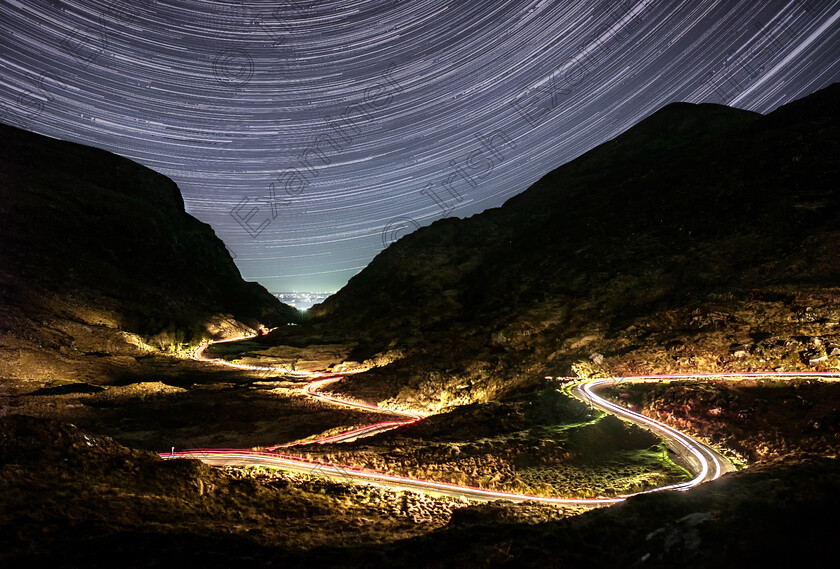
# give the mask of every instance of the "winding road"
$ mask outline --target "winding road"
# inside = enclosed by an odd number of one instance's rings
[[[590,406],[655,432],[665,440],[673,460],[690,472],[693,478],[689,481],[618,497],[592,498],[544,497],[497,491],[398,476],[380,472],[318,462],[283,454],[277,450],[301,444],[296,442],[270,447],[264,452],[247,449],[193,449],[161,454],[163,458],[194,457],[212,466],[265,466],[299,473],[316,474],[357,483],[368,483],[387,487],[480,501],[506,500],[514,502],[532,501],[569,506],[600,506],[618,503],[633,495],[666,490],[686,490],[704,482],[715,479],[735,468],[730,461],[709,446],[673,428],[607,400],[597,394],[600,389],[622,383],[645,383],[667,381],[684,381],[717,378],[734,379],[751,377],[839,379],[840,373],[826,372],[699,374],[623,377],[576,380],[565,388],[567,393]],[[204,356],[207,343],[196,350],[195,359],[247,370],[262,370],[289,374],[310,379],[303,391],[308,395],[326,403],[394,415],[395,420],[380,422],[313,440],[305,440],[306,444],[347,442],[423,420],[422,414],[383,408],[367,403],[343,399],[319,392],[322,388],[341,380],[343,376],[331,374],[303,372],[276,367],[267,367],[238,364]]]

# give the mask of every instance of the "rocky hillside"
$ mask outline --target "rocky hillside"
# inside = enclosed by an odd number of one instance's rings
[[[261,324],[276,325],[295,319],[297,311],[279,302],[260,285],[243,281],[226,248],[209,226],[187,214],[177,186],[169,179],[127,159],[93,148],[69,143],[0,125],[0,188],[0,377],[48,377],[66,370],[85,355],[95,358],[117,355],[136,356],[147,350],[143,343],[159,349],[234,330],[241,331]]]
[[[434,498],[366,485],[344,484],[320,474],[292,474],[255,468],[231,470],[213,469],[194,459],[163,460],[154,453],[128,448],[105,436],[89,433],[72,425],[18,415],[0,416],[0,562],[4,567],[99,568],[196,567],[221,568],[240,567],[312,567],[292,560],[294,554],[302,556],[309,550],[331,546],[339,549],[365,543],[380,544],[421,535],[444,525],[454,510],[467,504],[456,499]],[[278,557],[289,562],[272,562]]]
[[[550,173],[502,206],[466,219],[444,219],[408,235],[386,249],[340,291],[312,310],[312,330],[327,336],[360,337],[359,359],[389,348],[400,348],[409,356],[384,374],[368,374],[371,396],[375,385],[387,385],[383,398],[428,400],[443,391],[442,403],[486,400],[518,383],[547,374],[679,370],[807,368],[811,359],[802,340],[815,335],[830,341],[840,317],[836,287],[840,281],[840,158],[840,84],[762,115],[717,105],[676,103],[664,107],[624,133]],[[760,341],[770,342],[766,351],[792,340],[802,348],[783,350],[786,358],[750,358]],[[821,366],[840,366],[840,360],[818,356]],[[364,378],[355,383],[363,391]]]

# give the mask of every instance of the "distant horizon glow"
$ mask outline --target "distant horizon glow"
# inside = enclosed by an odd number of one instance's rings
[[[211,226],[228,247],[244,278],[274,291],[337,291],[395,239],[444,217],[466,217],[500,205],[555,168],[615,136],[671,101],[720,103],[764,113],[840,80],[840,4],[831,0],[747,2],[637,0],[560,2],[549,0],[499,0],[484,2],[356,0],[321,2],[246,0],[237,3],[208,0],[72,0],[32,3],[11,0],[0,4],[0,121],[46,135],[98,147],[128,157],[173,179],[181,189],[188,212]]]
[[[271,293],[282,302],[304,312],[316,304],[323,302],[325,299],[335,293],[335,291],[327,292],[285,291],[287,292],[273,292]]]

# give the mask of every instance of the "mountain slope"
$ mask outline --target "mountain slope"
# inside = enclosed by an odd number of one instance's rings
[[[717,105],[677,103],[666,106],[613,140],[556,169],[502,206],[467,219],[444,219],[408,235],[381,253],[339,292],[311,310],[313,328],[326,335],[362,336],[369,354],[390,347],[407,347],[410,356],[389,375],[407,373],[411,385],[426,384],[419,392],[392,381],[383,397],[428,398],[443,384],[473,386],[450,397],[461,400],[484,399],[508,387],[488,384],[491,373],[510,386],[530,376],[568,374],[576,361],[615,356],[611,372],[636,362],[620,355],[675,336],[654,336],[693,310],[701,321],[719,309],[715,299],[745,300],[753,292],[766,298],[834,287],[840,282],[838,176],[840,86],[835,85],[765,116]],[[720,341],[740,343],[756,322],[735,323]],[[793,314],[801,308],[794,299],[781,308]],[[692,327],[682,320],[666,332]],[[730,321],[736,305],[722,310]],[[431,381],[436,371],[449,379]],[[761,333],[775,333],[770,325]]]
[[[3,322],[0,355],[3,376],[32,376],[63,368],[61,361],[89,354],[139,354],[141,341],[156,343],[163,347],[231,329],[242,330],[263,324],[276,325],[295,319],[297,311],[280,303],[260,285],[243,281],[227,250],[209,226],[187,214],[177,186],[171,180],[129,160],[98,149],[53,139],[6,126],[0,126],[0,186],[2,193],[0,207],[0,310]]]

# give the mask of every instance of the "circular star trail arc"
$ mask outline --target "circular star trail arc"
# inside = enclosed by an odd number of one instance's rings
[[[180,185],[189,212],[211,225],[233,253],[244,276],[274,290],[336,290],[395,238],[445,216],[468,216],[504,202],[559,165],[613,137],[669,101],[716,102],[764,113],[840,79],[840,1],[699,1],[631,0],[584,2],[526,0],[474,2],[434,0],[363,1],[49,0],[4,0],[0,5],[0,121],[47,135],[101,147],[140,162],[173,178]]]

